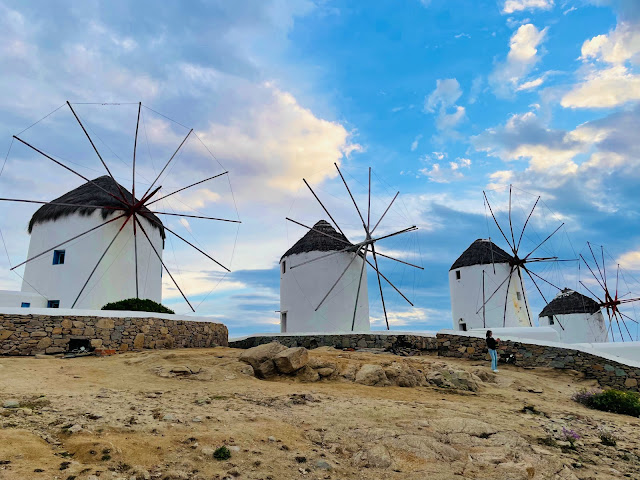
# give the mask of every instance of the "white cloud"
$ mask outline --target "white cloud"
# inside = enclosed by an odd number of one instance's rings
[[[523,80],[533,69],[540,59],[539,52],[539,47],[544,40],[548,29],[539,30],[531,23],[520,26],[510,39],[510,49],[505,61],[497,64],[493,72],[489,77],[489,81],[498,95],[506,96],[517,90]]]
[[[554,0],[506,0],[503,7],[502,13],[507,14],[511,14],[516,12],[520,12],[526,10],[532,10],[536,9],[549,10],[553,8],[554,4]]]
[[[541,77],[536,79],[526,82],[522,84],[517,87],[517,91],[521,91],[534,89],[538,87],[543,84],[545,78]]]
[[[454,78],[451,79],[438,79],[436,88],[425,101],[425,111],[432,112],[438,111],[438,115],[436,119],[436,126],[440,131],[447,132],[452,132],[458,124],[464,120],[466,113],[465,108],[454,104],[463,95],[458,81]]]
[[[423,136],[424,135],[421,134],[417,135],[411,145],[411,151],[415,151],[417,148],[419,144],[419,142]]]
[[[640,75],[635,71],[634,67],[640,64],[640,20],[637,13],[637,1],[624,1],[619,4],[618,21],[616,27],[607,34],[598,35],[585,41],[582,46],[580,59],[585,62],[585,67],[578,72],[581,79],[562,99],[561,105],[568,108],[610,108],[622,105],[626,103],[640,100]]]
[[[640,31],[637,24],[620,22],[613,31],[606,35],[599,35],[591,39],[584,42],[581,51],[581,59],[586,60],[594,59],[612,64],[619,65],[629,61],[636,63],[640,63]]]
[[[609,108],[619,106],[628,102],[640,100],[640,75],[632,73],[624,66],[618,65],[607,69],[599,70],[592,70],[586,77],[584,81],[576,86],[569,92],[562,97],[561,105],[566,108]]]
[[[449,79],[438,79],[436,83],[436,88],[425,101],[425,110],[429,112],[434,112],[439,108],[447,108],[453,106],[462,94],[459,83],[454,77]]]
[[[447,166],[440,163],[446,156],[436,156],[437,162],[432,163],[427,167],[420,169],[419,172],[422,176],[426,176],[431,181],[438,183],[449,183],[453,181],[464,179],[463,169],[470,169],[472,162],[469,158],[459,158],[455,161],[449,161]],[[422,160],[429,163],[431,156],[425,156]]]
[[[630,251],[623,254],[616,260],[616,263],[620,265],[621,268],[631,270],[640,271],[640,249],[635,251]]]

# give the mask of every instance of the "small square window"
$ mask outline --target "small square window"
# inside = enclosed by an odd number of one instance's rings
[[[516,292],[517,300],[521,300],[522,299],[521,296],[521,292],[518,291]]]
[[[459,280],[461,279],[461,273],[458,269],[456,272],[456,279]]]
[[[281,266],[281,272],[282,274],[286,273],[286,260],[284,261],[282,261]]]
[[[59,308],[60,302],[59,300],[49,300],[47,303],[47,308]]]
[[[554,320],[552,316],[548,316],[549,325],[553,325],[555,324]]]
[[[30,303],[28,302],[22,302],[21,304],[21,308],[28,308],[30,307]]]
[[[53,261],[53,265],[60,265],[65,263],[65,250],[54,250]]]

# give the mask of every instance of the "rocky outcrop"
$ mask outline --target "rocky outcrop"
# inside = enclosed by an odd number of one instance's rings
[[[355,377],[355,382],[363,385],[374,386],[384,386],[391,385],[383,369],[380,365],[366,364],[360,368]]]

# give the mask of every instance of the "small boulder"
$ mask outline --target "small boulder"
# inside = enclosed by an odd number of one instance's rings
[[[355,377],[355,382],[361,384],[371,386],[385,386],[390,384],[383,369],[380,365],[366,364],[360,368]]]
[[[305,382],[314,382],[318,381],[320,377],[317,371],[308,366],[305,366],[297,372],[296,376],[300,381]]]
[[[175,366],[171,368],[170,372],[177,375],[189,375],[192,373],[191,369],[185,366]]]
[[[273,359],[278,370],[282,373],[289,374],[297,371],[304,367],[309,361],[309,354],[307,349],[303,347],[295,347],[293,348],[288,348],[275,355]]]
[[[318,469],[325,470],[332,470],[333,467],[327,462],[324,460],[319,460],[315,463],[315,467]]]
[[[258,370],[258,367],[266,361],[271,360],[279,353],[288,348],[277,342],[271,342],[271,343],[260,345],[249,349],[245,351],[239,356],[239,360],[252,366],[254,370]]]
[[[277,374],[276,368],[273,359],[267,359],[256,367],[253,367],[256,377],[261,378],[266,378],[271,377]]]
[[[15,408],[19,408],[20,404],[19,400],[13,399],[9,399],[3,402],[3,407],[6,408],[11,408],[11,409]]]
[[[326,377],[330,376],[334,373],[335,369],[330,367],[325,367],[321,368],[319,368],[315,371],[319,374],[320,377]]]

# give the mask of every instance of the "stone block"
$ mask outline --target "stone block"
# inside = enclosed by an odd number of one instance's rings
[[[72,328],[71,331],[71,335],[78,336],[82,336],[84,333],[84,329],[82,328]]]
[[[0,330],[0,341],[3,341],[7,339],[11,336],[12,336],[14,332],[9,330]]]
[[[62,353],[65,351],[63,348],[59,347],[50,347],[45,350],[45,351],[47,354],[51,354]]]
[[[80,321],[73,321],[72,324],[73,324],[73,328],[83,328],[85,327],[85,323]]]
[[[628,388],[638,387],[638,380],[634,378],[627,378],[624,383],[624,386]]]
[[[125,343],[123,343],[122,345],[121,343],[120,350],[124,352],[124,351],[128,351],[129,349],[129,345]]]
[[[61,335],[62,333],[62,328],[60,327],[54,327],[52,331],[52,334],[55,335]]]
[[[97,328],[108,329],[114,329],[115,325],[113,319],[109,318],[101,318],[96,322],[96,326]]]
[[[287,374],[295,372],[305,366],[309,360],[308,350],[303,347],[299,347],[295,348],[289,348],[278,353],[274,358],[275,365],[280,372]]]
[[[44,350],[52,345],[52,339],[48,337],[43,337],[37,344],[37,349],[40,350]]]
[[[64,329],[70,329],[73,327],[73,323],[72,321],[68,319],[64,319],[61,323],[61,327]]]
[[[134,340],[134,348],[137,349],[141,349],[144,347],[145,335],[142,333],[138,333],[140,334],[137,334]]]
[[[103,340],[101,339],[91,339],[91,347],[95,348],[99,348],[103,346]]]
[[[95,334],[95,329],[92,327],[86,327],[83,332],[83,335],[88,337],[96,335]]]

